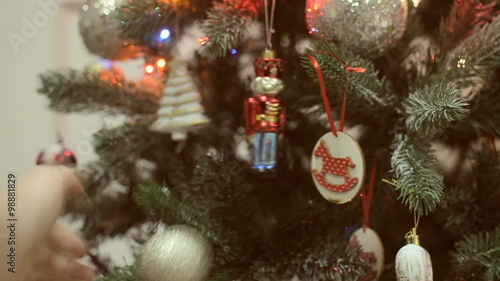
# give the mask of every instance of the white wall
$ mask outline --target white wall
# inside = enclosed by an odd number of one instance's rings
[[[50,142],[54,139],[55,123],[54,115],[45,108],[46,100],[35,92],[39,84],[37,74],[50,68],[54,68],[56,64],[56,55],[54,50],[56,46],[56,36],[55,19],[47,16],[46,24],[40,24],[34,30],[22,29],[26,24],[23,20],[32,21],[35,14],[40,13],[41,9],[34,0],[25,1],[2,1],[0,5],[0,24],[1,48],[0,82],[2,94],[0,100],[0,155],[1,159],[0,166],[0,178],[4,176],[7,171],[13,171],[22,174],[34,166],[36,157],[42,145]],[[10,40],[13,36],[17,39],[21,38],[24,43],[12,44]]]
[[[71,67],[82,70],[87,64],[98,62],[99,58],[88,53],[79,34],[78,27],[79,13],[83,0],[24,0],[22,1],[4,1],[0,4],[1,52],[0,84],[2,88],[0,103],[0,177],[8,171],[13,171],[22,174],[34,166],[37,155],[43,148],[57,140],[57,133],[62,136],[67,146],[72,149],[81,165],[96,158],[90,144],[92,134],[104,126],[113,126],[123,119],[111,118],[97,114],[87,115],[79,114],[61,115],[48,110],[48,99],[36,91],[41,86],[38,75],[47,71]],[[142,59],[121,63],[126,76],[131,79],[139,79],[142,74]]]

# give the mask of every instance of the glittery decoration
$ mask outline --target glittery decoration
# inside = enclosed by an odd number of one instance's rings
[[[114,17],[117,9],[121,3],[126,3],[128,0],[88,0],[82,7],[80,15],[79,28],[82,38],[88,50],[92,53],[111,60],[124,60],[136,57],[141,54],[140,48],[130,44],[126,44],[124,39],[119,37],[119,21]]]
[[[407,0],[307,0],[306,5],[306,20],[310,34],[320,39],[330,40],[340,44],[352,51],[365,57],[373,59],[382,55],[395,45],[402,36],[406,27],[408,8]]]
[[[320,144],[314,152],[314,156],[323,158],[323,167],[320,171],[313,169],[312,172],[316,179],[321,185],[330,190],[337,192],[342,192],[347,191],[351,189],[355,186],[358,181],[357,177],[352,178],[350,177],[348,168],[354,168],[356,165],[352,161],[350,157],[339,158],[335,158],[331,156],[329,150],[325,145],[325,141],[320,141]],[[340,176],[344,178],[344,183],[337,185],[331,183],[326,180],[325,176],[327,174],[336,176]]]
[[[257,92],[263,94],[276,94],[280,92],[284,87],[284,84],[282,80],[277,78],[265,77],[256,77],[252,84],[251,85],[251,89],[253,92]]]
[[[172,226],[168,226],[166,230],[156,233],[144,246],[136,263],[137,267],[139,268],[140,280],[147,281],[172,280],[173,281],[203,281],[207,279],[213,262],[213,255],[211,246],[199,231],[192,227],[184,225],[176,225]]]

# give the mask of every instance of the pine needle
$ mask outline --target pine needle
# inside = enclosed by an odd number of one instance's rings
[[[399,199],[401,199],[403,204],[408,207],[410,212],[426,215],[436,209],[439,203],[444,190],[443,177],[438,171],[438,163],[436,158],[432,155],[432,151],[429,144],[425,143],[423,139],[411,139],[407,137],[398,136],[393,146],[394,150],[391,160],[391,165],[394,172],[399,183],[395,185],[396,189],[400,191]]]
[[[221,2],[215,2],[213,7],[207,13],[207,19],[202,22],[202,29],[206,37],[202,41],[201,55],[207,58],[215,59],[227,55],[231,49],[236,48],[251,22],[257,18],[260,5],[260,1],[252,0],[237,0],[235,1],[225,0]]]
[[[122,78],[116,78],[116,82],[103,81],[99,73],[92,73],[85,71],[81,72],[73,69],[69,69],[64,72],[51,72],[40,75],[42,86],[38,92],[47,96],[50,100],[50,108],[56,111],[63,112],[84,112],[88,113],[92,112],[103,111],[109,114],[126,114],[130,115],[154,113],[157,109],[158,105],[158,96],[141,90],[136,87],[134,83],[130,83]]]
[[[488,232],[484,232],[464,237],[463,239],[455,244],[455,250],[451,255],[453,260],[452,265],[452,273],[456,280],[462,279],[467,281],[472,280],[500,280],[500,228],[497,227],[494,231]]]
[[[406,120],[406,126],[409,131],[420,136],[428,136],[441,131],[448,127],[453,123],[464,119],[469,115],[469,110],[464,108],[469,104],[459,96],[462,92],[446,84],[439,84],[430,87],[426,87],[409,96],[404,107],[408,116]]]

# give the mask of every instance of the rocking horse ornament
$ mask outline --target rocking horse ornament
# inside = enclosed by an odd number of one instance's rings
[[[311,172],[314,183],[319,192],[324,198],[333,203],[340,204],[348,202],[357,195],[363,184],[365,169],[364,157],[362,151],[357,142],[344,132],[345,119],[349,72],[353,71],[361,73],[367,69],[361,68],[354,68],[350,67],[336,55],[332,55],[344,65],[346,70],[346,87],[345,87],[341,113],[339,130],[337,130],[327,93],[323,75],[319,64],[311,54],[307,54],[308,59],[316,69],[327,116],[330,124],[331,131],[322,136],[315,146],[313,150],[311,162]]]
[[[365,171],[365,164],[363,154],[357,142],[351,138],[348,134],[341,132],[337,132],[337,138],[333,133],[328,132],[319,139],[313,150],[311,162],[311,171],[315,185],[319,192],[324,198],[333,203],[340,204],[348,202],[357,195],[363,183],[363,179]]]

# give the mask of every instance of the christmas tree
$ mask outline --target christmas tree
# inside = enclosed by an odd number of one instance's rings
[[[93,0],[82,7],[81,34],[90,51],[112,61],[144,56],[146,73],[142,81],[131,81],[112,69],[73,69],[42,74],[39,92],[50,98],[50,107],[56,111],[80,113],[104,112],[128,117],[119,127],[103,129],[93,137],[99,160],[79,169],[90,201],[75,202],[67,212],[85,221],[82,231],[90,246],[89,253],[102,280],[211,280],[479,280],[500,280],[500,190],[498,139],[500,135],[500,22],[498,0],[423,1],[387,0],[340,1],[302,0],[153,0],[113,1]],[[95,249],[104,237],[120,237],[136,229],[135,242],[142,245],[134,265],[112,269]],[[354,233],[365,233],[368,228],[381,238],[364,241]],[[349,151],[335,141],[351,134]],[[405,234],[412,246],[419,244],[418,250],[405,248]],[[187,70],[175,71],[178,61],[183,61]],[[110,187],[120,185],[122,192],[107,192]],[[157,130],[156,121],[169,130]],[[404,278],[416,270],[419,277]],[[426,266],[429,252],[432,269]]]

